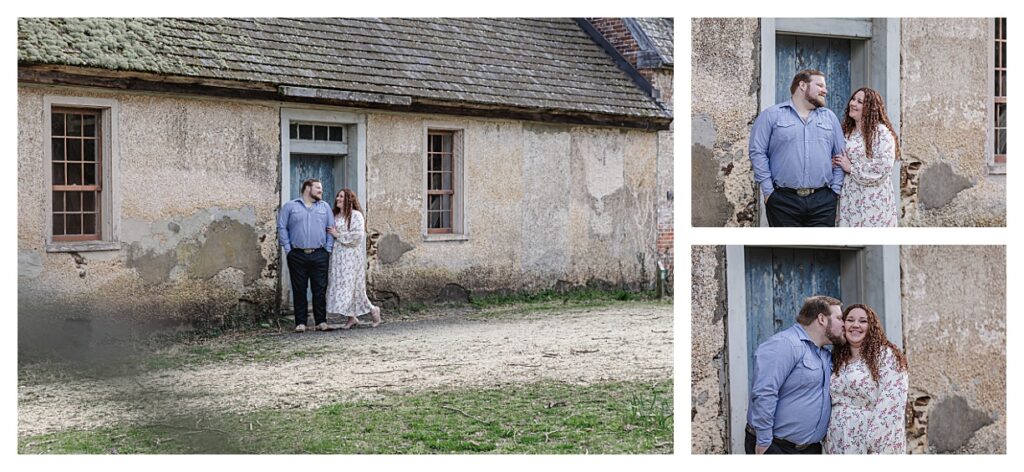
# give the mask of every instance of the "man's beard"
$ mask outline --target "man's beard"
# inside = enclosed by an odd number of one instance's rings
[[[825,98],[820,96],[812,96],[808,94],[806,97],[807,101],[817,107],[826,107],[827,105]]]
[[[319,196],[315,194],[311,194],[311,197],[315,203],[321,200],[323,196]]]
[[[826,336],[829,341],[835,346],[846,344],[845,334],[835,335],[832,334],[832,327],[833,323],[830,317],[826,326]]]

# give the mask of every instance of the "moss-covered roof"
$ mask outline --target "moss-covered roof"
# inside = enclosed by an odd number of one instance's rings
[[[402,19],[278,18],[256,19],[199,18],[79,18],[73,19],[21,18],[18,30],[18,64],[54,64],[210,79],[218,79],[352,92],[409,96],[415,100],[523,107],[548,111],[595,113],[636,117],[665,117],[669,114],[647,97],[598,45],[570,19]]]

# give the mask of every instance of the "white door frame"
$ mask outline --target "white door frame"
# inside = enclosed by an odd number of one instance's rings
[[[844,305],[863,302],[884,314],[885,324],[884,328],[889,339],[902,348],[902,318],[900,292],[899,246],[822,246],[815,249],[841,249],[846,250],[841,259],[842,285],[843,294],[853,292],[856,298],[844,300]],[[744,454],[744,435],[749,398],[748,383],[749,376],[747,360],[748,347],[745,254],[745,246],[731,245],[726,247],[726,287],[728,315],[726,340],[729,399],[729,423],[731,453]]]

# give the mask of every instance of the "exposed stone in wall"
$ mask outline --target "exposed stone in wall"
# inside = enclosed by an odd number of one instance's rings
[[[691,452],[695,454],[729,453],[728,430],[728,403],[727,398],[728,384],[726,364],[725,325],[726,321],[725,250],[723,246],[692,246],[691,359],[692,408],[690,414],[692,442]]]
[[[405,242],[396,234],[388,234],[381,238],[377,245],[377,253],[381,264],[391,264],[399,260],[403,254],[414,249],[414,246]]]
[[[974,434],[983,427],[990,424],[994,421],[984,412],[971,408],[965,399],[959,396],[952,396],[943,399],[935,405],[929,415],[928,430],[930,447],[937,453],[944,453],[955,452],[964,447]]]
[[[750,128],[759,111],[758,96],[760,77],[760,21],[755,18],[694,18],[692,22],[692,114],[694,139],[691,143],[692,190],[693,194],[692,212],[693,224],[703,226],[757,226],[757,196],[753,190],[752,170],[747,155],[747,145]]]
[[[929,209],[940,208],[950,203],[962,191],[972,186],[971,182],[966,178],[956,173],[947,162],[941,162],[924,168],[919,177],[919,204],[922,209]]]

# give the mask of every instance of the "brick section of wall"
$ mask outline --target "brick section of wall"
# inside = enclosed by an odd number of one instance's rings
[[[671,219],[666,223],[659,222],[658,227],[658,236],[656,242],[656,248],[659,259],[670,274],[673,270],[674,238],[674,231]]]
[[[623,18],[589,18],[588,20],[623,57],[635,68],[636,66],[636,55],[639,50],[639,46],[632,36],[625,24]]]

